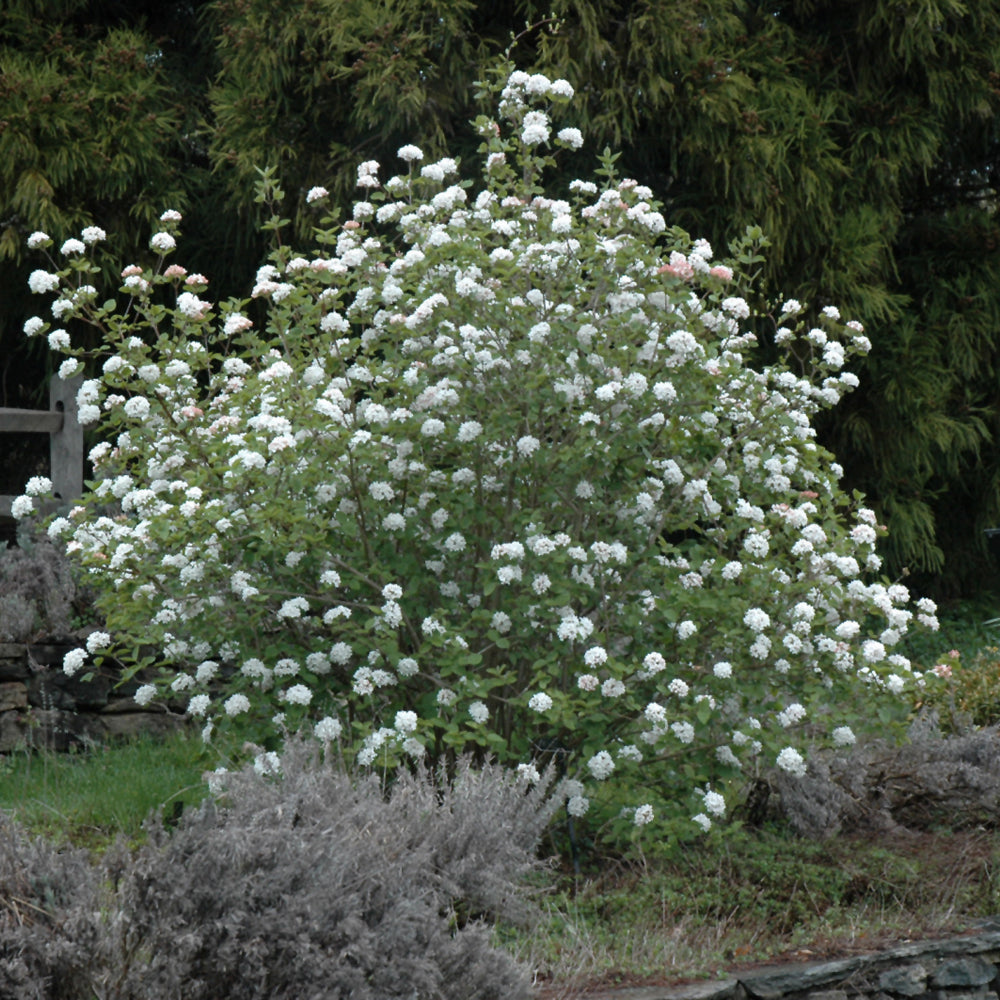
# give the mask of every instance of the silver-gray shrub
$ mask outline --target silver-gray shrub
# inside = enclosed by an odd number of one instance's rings
[[[997,726],[944,738],[932,729],[913,730],[910,741],[902,745],[889,741],[869,741],[843,751],[812,756],[806,776],[796,778],[777,771],[771,777],[772,786],[780,795],[780,810],[800,835],[822,837],[853,831],[923,830],[943,825],[958,829],[996,820],[1000,807],[1000,740]]]
[[[88,597],[78,586],[71,569],[71,564],[64,551],[43,535],[34,536],[23,528],[18,535],[18,545],[0,549],[0,641],[25,642],[38,633],[49,637],[71,633],[74,616],[85,610]]]
[[[402,774],[387,788],[373,778],[354,779],[293,742],[282,756],[281,774],[264,777],[249,770],[227,776],[224,794],[184,817],[174,831],[152,822],[148,842],[137,850],[121,845],[107,855],[98,874],[74,869],[52,905],[37,896],[47,918],[19,928],[9,918],[3,926],[1,962],[32,984],[16,996],[116,1000],[317,1000],[421,997],[460,1000],[527,997],[530,979],[513,958],[490,944],[490,920],[526,916],[523,877],[538,865],[533,852],[557,804],[544,781],[531,788],[501,768],[460,765],[450,778],[424,771]],[[103,884],[106,897],[98,904],[95,883]],[[56,933],[53,928],[71,928],[77,936]],[[54,992],[38,992],[45,981]]]
[[[0,813],[0,1000],[74,1000],[95,994],[83,992],[80,985],[88,982],[94,970],[94,956],[99,952],[101,876],[85,851],[58,846],[41,839],[30,838]]]

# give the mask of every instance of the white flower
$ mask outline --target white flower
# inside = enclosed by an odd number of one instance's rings
[[[42,270],[35,270],[29,275],[28,282],[29,289],[36,294],[42,294],[56,290],[59,286],[59,279],[58,275],[49,273]]]
[[[683,641],[693,635],[697,630],[696,624],[690,620],[686,620],[679,623],[676,628],[678,638]]]
[[[96,226],[91,226],[83,229],[81,236],[84,243],[88,245],[92,245],[106,239],[106,232],[102,229]]]
[[[176,242],[173,236],[165,232],[158,232],[151,237],[149,245],[153,249],[160,253],[165,253],[176,248]]]
[[[689,687],[686,682],[679,678],[673,678],[668,686],[668,690],[676,696],[682,698],[686,696],[689,692]]]
[[[557,138],[574,150],[581,148],[584,141],[583,136],[580,130],[576,128],[568,127],[570,128],[564,128],[557,133]]]
[[[480,701],[475,701],[469,707],[468,712],[473,721],[478,724],[483,724],[489,719],[489,711],[486,705]]]
[[[610,776],[616,767],[610,754],[602,749],[587,762],[587,766],[590,771],[597,780],[603,780]]]
[[[540,775],[534,764],[528,763],[519,763],[516,770],[519,779],[530,784],[536,784],[540,779]]]
[[[589,810],[589,799],[581,795],[576,795],[569,798],[567,802],[567,812],[572,816],[577,817],[582,816]]]
[[[72,238],[65,241],[61,248],[61,253],[66,256],[83,253],[86,248],[84,242]]]
[[[663,656],[658,652],[651,652],[644,657],[643,662],[644,669],[650,674],[657,674],[666,668],[666,662]]]
[[[862,643],[861,651],[862,658],[871,663],[879,662],[885,659],[886,655],[886,651],[885,647],[882,643],[875,640],[867,640]]]
[[[798,300],[793,299],[789,299],[782,305],[781,309],[782,315],[791,314],[795,314],[801,311],[802,307]]]
[[[770,625],[770,616],[760,608],[749,608],[742,618],[745,625],[753,631],[758,633],[761,632]]]
[[[518,439],[516,446],[519,453],[523,456],[527,457],[534,453],[540,446],[540,442],[538,438],[528,435]]]
[[[548,141],[550,134],[548,118],[542,111],[529,111],[524,117],[521,135],[523,143],[528,146],[534,145]]]
[[[301,617],[309,608],[307,600],[301,597],[296,597],[284,602],[281,607],[276,613],[278,618],[287,619],[296,619]]]
[[[842,747],[852,745],[856,742],[856,737],[850,727],[842,726],[833,730],[832,737],[835,746]]]
[[[249,699],[240,692],[229,697],[224,703],[223,707],[227,715],[233,717],[248,711],[251,707]]]
[[[192,697],[189,702],[187,708],[187,713],[193,717],[201,717],[205,715],[210,706],[210,697],[206,694],[199,694]]]
[[[712,823],[709,817],[703,813],[701,813],[692,817],[692,821],[700,827],[703,831],[707,832],[711,828]]]
[[[312,203],[321,199],[327,197],[328,193],[327,189],[321,186],[314,186],[307,192],[306,199],[307,203]]]
[[[34,503],[30,496],[22,495],[15,497],[11,504],[11,516],[16,519],[20,520],[29,516],[34,512]]]
[[[719,793],[712,791],[708,791],[704,796],[703,803],[707,812],[713,816],[722,817],[726,814],[726,803],[724,797]]]
[[[651,822],[654,818],[654,811],[652,806],[648,804],[643,804],[636,808],[633,819],[635,826],[642,826]]]
[[[341,723],[337,719],[330,717],[325,717],[316,723],[314,730],[315,737],[325,742],[329,742],[338,739],[342,731]]]
[[[402,735],[410,735],[416,730],[418,723],[418,718],[415,712],[411,711],[398,711],[395,716],[394,725],[395,730]]]
[[[106,632],[100,631],[92,632],[87,638],[86,643],[87,650],[92,654],[108,647],[111,641],[110,635]]]
[[[796,777],[801,777],[805,775],[807,770],[806,762],[799,751],[791,747],[785,747],[778,755],[776,761],[777,766],[788,773]]]
[[[146,397],[140,396],[133,396],[125,403],[124,410],[125,414],[131,419],[140,421],[146,419],[149,415],[151,408],[150,402]]]
[[[280,757],[274,751],[267,751],[256,756],[253,764],[253,768],[256,773],[261,776],[275,775],[280,773],[281,769]]]
[[[139,687],[134,695],[134,700],[136,704],[143,707],[151,703],[157,692],[155,685],[150,684],[146,684]]]
[[[52,240],[47,234],[41,231],[34,231],[27,239],[27,245],[29,249],[39,249],[43,247]]]
[[[25,486],[25,493],[29,496],[40,496],[52,494],[53,485],[51,480],[48,477],[36,476],[29,479]]]
[[[601,688],[602,696],[610,698],[618,698],[625,694],[626,688],[623,682],[616,678],[609,678],[602,683]]]
[[[465,443],[473,440],[481,434],[483,430],[482,424],[475,420],[462,423],[458,429],[457,438],[459,442]]]
[[[408,144],[399,148],[397,152],[397,156],[406,162],[410,163],[420,161],[425,157],[423,153],[416,145]]]
[[[664,708],[657,703],[651,702],[646,707],[644,711],[644,715],[647,720],[651,722],[661,724],[665,722],[666,718],[666,712]]]
[[[549,710],[552,706],[553,702],[550,696],[543,692],[537,692],[528,700],[528,707],[532,710],[539,713],[543,713]]]
[[[195,673],[195,678],[198,683],[203,684],[209,683],[216,675],[218,671],[218,663],[211,660],[205,660],[197,666]]]
[[[301,684],[297,684],[287,689],[284,696],[286,701],[291,704],[304,705],[308,705],[312,699],[312,691],[305,685]]]
[[[410,657],[404,657],[396,664],[396,671],[400,677],[407,678],[411,677],[417,674],[420,669],[416,660]]]
[[[806,710],[800,703],[794,703],[789,705],[777,715],[777,720],[783,728],[787,728],[801,721],[807,715]]]
[[[689,744],[694,741],[695,732],[694,727],[688,722],[681,721],[671,724],[671,730],[676,738],[682,743]]]
[[[68,676],[72,676],[80,670],[86,661],[87,657],[86,649],[81,648],[77,648],[67,652],[64,656],[63,661],[63,672]]]

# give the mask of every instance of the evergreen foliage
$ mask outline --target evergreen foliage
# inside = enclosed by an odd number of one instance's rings
[[[824,438],[890,527],[890,569],[935,574],[939,592],[971,592],[993,573],[979,529],[1000,523],[1000,464],[995,456],[998,311],[994,168],[1000,81],[1000,0],[929,0],[901,6],[889,0],[693,0],[497,2],[291,0],[278,6],[259,0],[177,0],[127,5],[89,0],[11,0],[0,29],[0,253],[6,309],[0,329],[7,369],[0,404],[16,405],[15,369],[27,395],[47,362],[22,341],[20,327],[34,307],[22,291],[28,265],[19,259],[26,234],[39,227],[61,240],[96,218],[116,226],[114,256],[142,257],[150,216],[169,206],[183,210],[199,244],[191,252],[215,278],[212,296],[247,292],[236,283],[261,257],[251,183],[259,166],[272,165],[297,201],[290,212],[305,233],[304,192],[323,183],[342,207],[353,185],[352,165],[364,158],[387,160],[404,135],[435,155],[447,145],[454,153],[477,109],[466,94],[516,32],[515,62],[587,84],[580,124],[597,152],[605,144],[625,149],[621,168],[667,199],[669,221],[714,241],[758,223],[771,241],[763,291],[816,303],[836,302],[864,321],[875,345],[858,394],[824,426]]]

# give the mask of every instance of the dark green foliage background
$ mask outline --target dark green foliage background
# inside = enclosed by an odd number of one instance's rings
[[[471,154],[476,142],[466,123],[479,111],[472,87],[516,35],[515,64],[571,80],[588,146],[565,169],[582,172],[605,144],[623,149],[622,170],[652,187],[666,201],[668,219],[724,248],[728,238],[756,222],[773,242],[761,278],[762,294],[837,306],[864,323],[875,345],[857,390],[820,429],[846,469],[848,485],[862,489],[892,530],[885,551],[892,576],[908,569],[923,590],[945,598],[1000,587],[981,529],[1000,524],[997,343],[1000,336],[1000,263],[995,183],[1000,101],[1000,0],[634,0],[557,0],[543,5],[515,0],[155,0],[7,0],[0,26],[0,405],[37,405],[49,360],[38,344],[26,345],[20,327],[38,308],[23,284],[32,267],[23,238],[39,227],[60,241],[91,222],[108,229],[115,262],[142,258],[154,218],[168,206],[185,212],[183,263],[212,277],[211,296],[245,293],[263,251],[252,190],[258,166],[277,166],[304,244],[310,228],[304,192],[322,183],[341,207],[352,197],[356,162],[376,158],[391,172],[399,144],[416,141],[429,154]],[[1,477],[16,479],[27,459],[9,447]]]

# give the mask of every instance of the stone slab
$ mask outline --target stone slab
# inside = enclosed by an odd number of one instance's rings
[[[0,682],[0,713],[28,708],[28,693],[26,685],[20,682]]]

